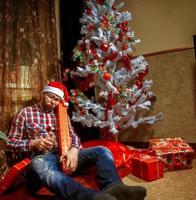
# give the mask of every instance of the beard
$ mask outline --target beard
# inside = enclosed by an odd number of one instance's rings
[[[45,109],[43,110],[51,111],[49,110],[54,110],[57,106],[58,104],[55,103],[51,101],[47,100],[46,101],[46,97],[44,95],[41,101],[42,107]]]

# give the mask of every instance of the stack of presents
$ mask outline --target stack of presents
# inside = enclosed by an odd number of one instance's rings
[[[136,155],[131,158],[132,160],[132,174],[144,180],[148,181],[152,181],[163,177],[164,172],[172,171],[177,170],[188,169],[192,168],[192,163],[194,156],[194,152],[190,145],[181,138],[166,138],[164,139],[151,139],[149,142],[149,149],[138,152]]]

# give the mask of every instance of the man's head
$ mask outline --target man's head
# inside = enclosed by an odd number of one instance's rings
[[[65,102],[68,102],[69,98],[67,88],[61,83],[56,81],[52,81],[54,82],[51,82],[47,85],[44,88],[42,92],[43,92],[42,105],[47,109],[52,109],[56,108],[61,100]]]

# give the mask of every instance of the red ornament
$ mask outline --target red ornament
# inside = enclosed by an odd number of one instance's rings
[[[108,57],[110,61],[113,61],[116,57],[118,55],[117,51],[110,53]]]
[[[102,28],[107,28],[108,26],[108,21],[107,16],[104,15],[101,20]]]
[[[83,51],[85,50],[86,46],[85,47],[84,43],[83,43],[79,45],[80,50]]]
[[[121,59],[121,61],[123,64],[125,68],[130,69],[131,67],[131,63],[129,57],[125,55],[123,55]]]
[[[88,25],[88,30],[89,32],[93,31],[94,27],[91,23]]]
[[[141,89],[143,85],[143,82],[138,81],[134,84],[136,85],[138,89]]]
[[[121,23],[123,27],[124,27],[128,26],[128,21],[125,21]]]
[[[123,32],[127,32],[128,31],[128,27],[122,27]]]
[[[86,114],[86,110],[82,108],[80,111],[80,115],[84,116]]]
[[[118,102],[118,96],[116,95],[113,96],[112,93],[109,93],[108,98],[108,109],[111,109],[113,105],[114,107]]]
[[[112,10],[116,11],[114,10],[116,10],[116,6],[114,5],[112,5]]]
[[[92,13],[92,9],[88,8],[85,10],[85,11],[87,15],[91,15]]]
[[[108,56],[107,56],[103,58],[103,62],[104,64],[109,60]]]
[[[105,52],[108,50],[109,46],[109,44],[107,43],[103,43],[100,45],[100,49]]]
[[[92,49],[93,57],[95,59],[99,59],[99,56],[97,54],[97,49],[95,48]]]
[[[106,72],[106,73],[103,74],[103,79],[107,81],[108,80],[110,80],[112,76],[110,75],[112,74],[110,74]]]
[[[121,48],[122,50],[126,50],[128,47],[128,45],[124,44],[123,44]]]

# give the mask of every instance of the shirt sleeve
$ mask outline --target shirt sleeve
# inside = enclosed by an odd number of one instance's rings
[[[70,133],[71,141],[71,146],[73,147],[77,147],[75,148],[81,149],[82,147],[80,139],[76,133],[75,132],[72,125],[69,116],[68,119],[68,124]]]
[[[24,137],[25,132],[25,128],[26,120],[25,113],[24,109],[20,111],[22,112],[17,113],[19,114],[15,116],[12,121],[10,130],[8,134],[8,137],[10,141],[11,142],[7,144],[7,150],[13,152],[25,152],[29,151],[29,147],[30,139],[25,139],[25,135]]]

